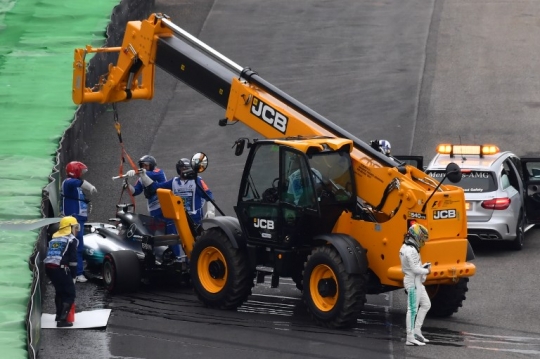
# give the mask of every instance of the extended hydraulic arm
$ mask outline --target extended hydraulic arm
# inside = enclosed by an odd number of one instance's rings
[[[227,121],[240,121],[267,138],[275,137],[321,135],[349,138],[353,140],[356,151],[352,155],[358,162],[359,185],[363,186],[362,177],[380,176],[365,171],[370,168],[393,168],[397,165],[393,160],[374,150],[367,144],[271,84],[249,69],[240,66],[172,23],[166,15],[152,14],[148,20],[128,22],[122,46],[115,48],[93,48],[88,46],[84,49],[76,49],[73,67],[73,101],[77,104],[92,102],[108,103],[138,99],[152,99],[154,91],[154,78],[156,65],[193,88],[225,109]],[[85,54],[107,51],[119,53],[117,64],[109,66],[109,73],[105,76],[92,88],[86,87],[86,69]],[[384,188],[377,190],[371,182],[369,194],[360,196],[369,203],[376,205],[380,202]]]
[[[254,93],[263,97],[272,96],[272,103],[262,106],[260,117],[279,132],[274,135],[281,136],[309,135],[315,134],[349,138],[355,142],[355,146],[368,153],[384,166],[394,167],[396,163],[374,150],[370,146],[266,81],[248,68],[243,68],[172,23],[166,16],[154,14],[148,20],[128,22],[122,47],[76,49],[75,54],[73,84],[73,101],[77,104],[92,102],[109,103],[137,99],[153,99],[155,64],[226,109],[229,121],[249,122],[242,116],[235,116],[229,106],[233,103],[237,106],[238,98],[231,98],[230,94],[233,87],[249,87],[255,90]],[[85,54],[99,52],[119,52],[119,58],[116,66],[110,66],[108,77],[93,88],[85,87],[86,79]],[[275,100],[279,101],[283,107],[289,107],[296,112],[294,118],[284,118],[285,113],[276,114],[269,106],[278,107]],[[270,137],[275,134],[267,133],[271,128],[245,123],[266,137]],[[239,94],[244,101],[251,100],[246,95]]]

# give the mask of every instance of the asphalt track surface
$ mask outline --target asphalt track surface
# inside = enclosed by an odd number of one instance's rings
[[[540,3],[529,1],[392,0],[380,1],[254,1],[250,0],[182,1],[156,1],[156,11],[169,14],[174,22],[242,66],[249,66],[270,82],[365,141],[384,138],[393,144],[393,153],[432,156],[437,142],[492,143],[520,154],[539,154],[536,138],[540,105],[538,48]],[[353,329],[341,331],[324,329],[313,325],[299,301],[300,293],[285,280],[276,291],[267,284],[256,286],[253,297],[236,312],[204,309],[190,289],[166,283],[142,290],[135,295],[111,297],[105,294],[98,281],[77,285],[77,309],[112,308],[112,315],[106,330],[43,330],[42,358],[70,357],[85,358],[175,358],[180,357],[227,358],[524,358],[540,356],[540,333],[538,299],[539,278],[535,270],[540,250],[540,232],[535,228],[527,233],[524,250],[516,253],[494,243],[475,245],[477,273],[471,280],[463,309],[449,319],[426,319],[424,332],[433,342],[422,348],[404,346],[404,294],[400,291],[369,297],[364,314]],[[225,213],[231,216],[245,157],[235,157],[231,147],[236,137],[260,137],[241,125],[220,128],[217,124],[224,110],[158,69],[155,99],[118,105],[125,145],[134,159],[151,152],[170,178],[177,160],[203,150],[210,158],[210,166],[203,176]],[[105,221],[113,215],[122,184],[109,179],[117,173],[120,153],[111,113],[106,113],[95,127],[83,161],[89,166],[88,180],[98,188],[91,221]],[[45,308],[50,310],[52,299],[47,295]],[[138,199],[138,208],[144,212],[144,201]]]

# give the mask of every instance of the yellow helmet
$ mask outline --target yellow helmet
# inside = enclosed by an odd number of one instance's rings
[[[66,216],[61,219],[59,225],[59,229],[58,231],[54,233],[52,237],[55,238],[64,236],[68,235],[72,233],[72,227],[76,227],[77,229],[81,228],[75,217],[71,216]]]

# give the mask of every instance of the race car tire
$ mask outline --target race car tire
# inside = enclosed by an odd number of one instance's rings
[[[134,292],[138,290],[141,279],[141,272],[140,263],[135,252],[128,250],[113,251],[105,255],[102,268],[103,283],[107,291],[111,293],[116,294],[127,292]]]
[[[242,305],[251,294],[251,290],[254,285],[255,271],[249,269],[247,253],[245,249],[234,248],[228,237],[220,228],[215,227],[204,231],[195,243],[190,261],[191,283],[200,301],[207,307],[223,309],[235,309]]]
[[[514,250],[518,251],[523,249],[523,242],[525,234],[525,224],[524,217],[522,212],[520,212],[517,223],[516,230],[516,237],[510,244],[510,248]]]
[[[460,278],[458,282],[454,285],[434,285],[426,286],[426,290],[431,300],[431,308],[428,313],[428,316],[437,317],[448,317],[457,312],[460,307],[462,307],[463,302],[466,298],[465,294],[468,290],[468,286],[469,278]]]
[[[313,249],[312,253],[308,256],[303,275],[303,300],[312,318],[320,325],[330,328],[345,328],[354,325],[362,310],[366,301],[365,279],[363,275],[347,273],[342,259],[335,247],[327,246],[321,246]]]

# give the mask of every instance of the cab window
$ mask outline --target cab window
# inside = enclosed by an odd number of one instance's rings
[[[273,186],[273,181],[279,177],[279,146],[272,144],[259,146],[251,164],[247,180],[242,191],[242,201],[249,201],[262,202],[265,198],[264,194],[266,193],[269,188],[271,191],[275,184]]]
[[[342,152],[320,152],[309,157],[309,164],[311,168],[313,178],[318,197],[327,204],[332,203],[345,203],[357,200],[352,187],[353,182],[352,177],[350,158],[348,155]]]
[[[285,185],[281,194],[283,202],[289,203],[303,207],[315,207],[317,203],[311,180],[312,176],[312,172],[306,165],[303,154],[285,149],[284,156],[282,172],[284,175]]]

